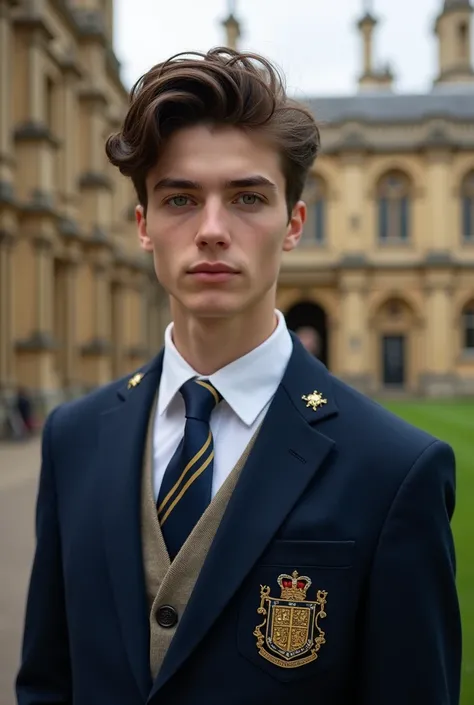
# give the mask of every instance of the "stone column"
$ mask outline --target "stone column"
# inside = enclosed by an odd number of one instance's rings
[[[343,213],[342,229],[340,235],[345,241],[342,250],[345,254],[358,254],[365,251],[371,245],[362,234],[367,230],[364,220],[364,206],[365,202],[364,183],[364,157],[361,151],[351,151],[341,156],[342,177]]]
[[[53,288],[54,280],[53,268],[52,245],[49,239],[39,236],[34,241],[35,248],[36,290],[35,302],[36,310],[36,318],[35,333],[42,335],[52,336],[53,320],[53,310],[54,292]]]
[[[428,153],[427,158],[427,203],[429,203],[429,231],[430,235],[428,249],[432,252],[449,254],[452,243],[452,225],[454,221],[453,214],[449,212],[451,203],[450,196],[451,191],[450,178],[451,154],[446,150],[435,150]]]
[[[12,296],[13,290],[11,252],[12,240],[14,239],[6,232],[0,231],[0,390],[8,389],[12,386],[13,380],[13,367],[12,363],[13,339]]]
[[[17,342],[17,376],[25,385],[30,387],[36,395],[37,409],[38,413],[43,416],[60,401],[58,382],[55,366],[55,342],[53,332],[53,277],[54,279],[52,248],[51,242],[46,236],[38,236],[31,239],[34,255],[34,297],[30,304],[33,306],[32,327],[30,335]]]
[[[110,298],[109,271],[106,265],[101,263],[94,266],[96,300],[95,304],[96,318],[96,339],[110,343],[110,318],[109,314],[110,308]]]
[[[148,291],[149,289],[147,322],[148,330],[148,335],[149,357],[155,356],[164,344],[164,332],[171,319],[169,308],[168,296],[153,276],[148,281]]]
[[[13,34],[10,10],[13,4],[12,0],[0,0],[0,433],[2,426],[2,396],[6,399],[14,384],[13,375],[13,290],[11,249],[13,240],[14,225],[12,216],[14,203],[13,178],[12,168],[13,164],[13,139],[12,76]]]
[[[79,382],[77,375],[77,367],[78,363],[77,356],[77,268],[77,263],[73,260],[68,260],[65,272],[65,305],[66,309],[65,314],[65,340],[64,363],[64,383],[68,396],[74,396],[77,387]]]
[[[76,220],[77,216],[77,190],[78,166],[80,159],[77,136],[79,127],[78,112],[79,106],[77,96],[78,73],[74,62],[63,64],[63,80],[58,89],[58,103],[62,106],[58,113],[58,135],[62,142],[62,148],[59,154],[59,181],[58,188],[62,210],[70,228],[77,228]]]
[[[46,87],[47,47],[50,36],[45,27],[34,23],[28,23],[26,18],[21,26],[20,43],[26,64],[27,100],[26,110],[22,116],[22,122],[16,126],[15,132],[16,160],[16,178],[19,197],[31,208],[52,210],[57,182],[55,170],[57,143],[52,133],[52,125],[49,121],[48,104],[48,91]]]
[[[372,380],[367,366],[369,358],[366,301],[366,274],[362,272],[355,272],[349,274],[345,274],[341,284],[342,299],[341,308],[341,322],[340,337],[342,348],[340,355],[342,377],[350,384],[365,392],[369,390]]]
[[[112,327],[111,331],[112,353],[112,374],[115,379],[125,374],[124,363],[124,312],[125,290],[121,272],[118,272],[111,288],[111,305]]]
[[[147,346],[148,334],[147,328],[148,326],[147,316],[148,308],[148,291],[147,284],[148,276],[143,272],[136,272],[133,278],[133,287],[131,293],[132,300],[131,343],[131,357],[130,361],[133,367],[137,367],[147,362],[148,344]]]
[[[108,175],[103,136],[106,128],[106,115],[107,103],[102,93],[92,91],[81,95],[81,107],[86,128],[84,132],[84,141],[81,146],[87,156],[86,167],[79,180],[81,192],[81,204],[80,221],[85,232],[89,233],[98,241],[104,241],[109,235],[112,222],[112,182]]]
[[[45,123],[46,113],[45,107],[43,60],[43,49],[39,35],[36,34],[31,37],[31,41],[28,50],[28,90],[29,108],[28,112],[29,121],[33,123]]]
[[[93,337],[82,349],[83,361],[83,377],[87,388],[93,388],[109,382],[112,375],[110,329],[110,253],[106,250],[95,252],[91,264],[93,276],[92,282],[93,290],[92,302],[93,308]]]
[[[13,121],[12,116],[12,58],[13,54],[12,47],[12,29],[10,13],[11,0],[0,0],[0,187],[5,188],[5,184],[11,188],[12,179],[11,162],[13,149],[12,136]]]
[[[425,362],[425,372],[422,376],[421,383],[422,391],[428,396],[450,396],[456,394],[456,381],[452,371],[454,367],[454,337],[452,307],[452,288],[450,273],[436,272],[431,276],[426,288],[426,309]]]

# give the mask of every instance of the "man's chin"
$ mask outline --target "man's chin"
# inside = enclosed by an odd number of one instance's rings
[[[219,296],[208,294],[190,297],[188,300],[183,300],[181,304],[189,313],[197,318],[208,318],[213,319],[224,318],[228,318],[238,314],[244,307],[244,301],[237,301],[235,296]]]

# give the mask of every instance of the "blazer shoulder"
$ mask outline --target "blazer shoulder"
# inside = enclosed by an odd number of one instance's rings
[[[373,443],[378,439],[387,443],[386,448],[396,450],[398,455],[408,455],[414,457],[421,453],[429,446],[437,442],[441,442],[439,438],[407,421],[385,407],[379,402],[358,391],[338,378],[332,377],[333,390],[337,398],[337,403],[340,413],[340,418],[350,423],[357,436],[362,442]]]
[[[158,357],[154,360],[118,379],[112,381],[95,389],[76,399],[62,403],[49,414],[46,426],[54,414],[54,429],[63,432],[70,428],[76,428],[84,424],[88,425],[95,423],[101,414],[111,408],[114,404],[119,403],[119,393],[126,390],[130,380],[138,374],[144,374],[157,365]]]

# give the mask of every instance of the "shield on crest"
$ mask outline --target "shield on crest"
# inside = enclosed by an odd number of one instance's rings
[[[281,589],[280,598],[271,597],[269,586],[261,586],[261,602],[257,612],[265,617],[263,622],[255,628],[254,634],[257,638],[257,647],[261,656],[276,665],[285,668],[293,668],[300,667],[317,659],[321,645],[325,643],[325,634],[319,626],[319,620],[327,616],[324,610],[326,604],[327,592],[321,590],[317,592],[316,601],[306,600],[307,592],[312,583],[308,576],[299,576],[296,570],[291,575],[283,574],[278,577],[277,581]],[[265,626],[265,632],[261,631]]]

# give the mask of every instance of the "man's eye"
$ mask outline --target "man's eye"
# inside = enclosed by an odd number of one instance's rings
[[[253,194],[249,193],[247,194],[243,194],[238,197],[238,199],[243,205],[247,205],[251,206],[263,202],[263,199],[256,194]]]
[[[174,196],[170,198],[166,201],[167,204],[172,206],[173,207],[180,208],[185,206],[189,204],[190,199],[186,196],[178,195],[179,196]]]

